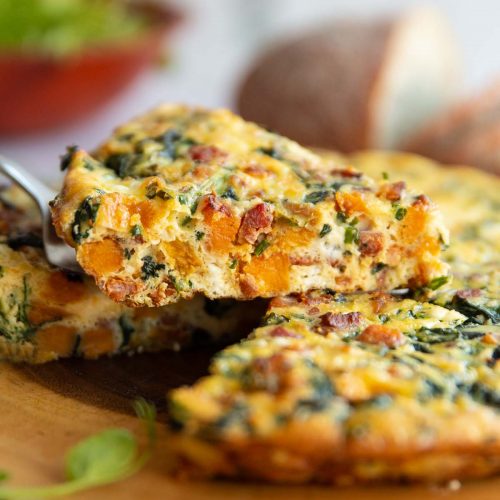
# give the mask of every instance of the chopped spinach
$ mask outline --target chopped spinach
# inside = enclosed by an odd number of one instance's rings
[[[132,335],[135,331],[133,324],[128,316],[124,314],[122,314],[119,319],[119,325],[121,330],[122,336],[121,348],[126,347],[129,343]]]
[[[371,274],[376,274],[383,270],[383,269],[387,267],[387,264],[381,262],[377,262],[379,263],[374,264],[371,269]]]
[[[446,342],[453,341],[459,337],[459,333],[457,329],[448,328],[448,329],[435,328],[433,329],[426,328],[422,328],[410,336],[421,342],[430,344]]]
[[[134,175],[134,167],[139,161],[141,157],[140,155],[131,154],[123,153],[110,155],[104,162],[105,166],[109,168],[115,172],[122,179],[126,177]]]
[[[137,224],[133,225],[130,232],[132,236],[137,237],[141,236],[142,234],[142,229],[141,225]]]
[[[154,277],[158,277],[160,271],[165,269],[165,265],[154,261],[153,257],[148,255],[142,258],[143,264],[141,268],[142,273],[141,276],[143,280],[146,280]]]
[[[266,147],[261,147],[256,150],[256,151],[268,156],[269,156],[275,159],[282,161],[285,159],[281,153],[276,149],[274,147],[264,148]]]
[[[264,317],[261,323],[262,326],[277,325],[290,321],[288,320],[290,319],[285,316],[277,314],[273,312]]]
[[[127,260],[131,260],[130,259],[135,252],[135,250],[134,249],[124,248],[124,252],[123,250],[124,255]]]
[[[494,324],[500,323],[500,307],[492,307],[485,304],[478,303],[468,299],[459,297],[458,295],[455,295],[450,304],[446,304],[446,307],[455,310],[468,317],[468,323],[483,324],[489,320]]]
[[[339,223],[346,223],[347,221],[347,217],[345,213],[341,212],[337,212],[336,217],[336,218]]]
[[[204,238],[205,233],[201,231],[196,230],[195,233],[195,237],[197,241],[199,241]]]
[[[310,193],[307,194],[304,198],[304,202],[309,203],[316,204],[324,200],[330,193],[331,192],[326,190],[323,190],[319,191],[314,191]]]
[[[72,228],[72,236],[75,242],[78,244],[84,239],[88,237],[91,229],[95,221],[100,204],[100,198],[98,197],[87,196],[75,213]]]
[[[300,399],[297,403],[294,412],[301,413],[305,411],[312,412],[322,411],[328,406],[335,395],[335,390],[329,377],[322,369],[311,360],[306,359],[302,362],[307,366],[310,373],[310,377],[309,380],[312,391],[309,397]]]
[[[394,215],[397,220],[401,221],[405,217],[407,212],[407,208],[403,207],[397,207]]]
[[[234,187],[230,187],[226,189],[221,195],[222,198],[232,199],[236,201],[238,201],[238,197],[236,193],[233,188]]]
[[[60,170],[63,171],[67,169],[71,163],[74,155],[79,149],[77,145],[71,145],[66,148],[66,153],[60,157]]]
[[[172,198],[172,196],[168,194],[165,190],[160,189],[159,190],[157,185],[155,184],[151,184],[147,186],[146,191],[146,197],[149,199],[153,199],[156,197],[161,198],[159,199],[167,200]]]
[[[169,158],[171,160],[175,160],[182,156],[186,155],[190,147],[197,144],[197,142],[182,135],[180,131],[176,129],[170,129],[162,135],[155,138],[155,141],[160,143],[163,145],[162,156]]]
[[[324,224],[319,234],[320,238],[321,238],[325,236],[332,231],[332,229],[331,225],[327,224]]]
[[[29,297],[31,291],[27,279],[24,275],[22,287],[17,288],[7,295],[0,296],[0,336],[3,336],[10,340],[26,340],[33,332],[35,328],[31,323],[28,316],[28,310],[30,306]]]

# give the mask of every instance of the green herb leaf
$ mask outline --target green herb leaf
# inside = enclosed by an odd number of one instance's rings
[[[324,237],[325,236],[329,233],[331,232],[332,228],[329,224],[324,224],[319,234],[320,238]]]
[[[92,484],[103,482],[122,474],[133,462],[137,452],[137,443],[130,431],[123,429],[109,429],[90,437],[76,445],[68,454],[66,460],[66,476],[68,480],[84,480]]]
[[[136,439],[129,430],[118,428],[105,430],[82,441],[69,451],[66,457],[65,464],[66,482],[59,484],[39,487],[21,488],[12,488],[0,487],[0,498],[9,500],[25,498],[50,498],[70,495],[86,489],[122,480],[140,470],[150,458],[156,439],[156,429],[155,425],[156,409],[144,400],[140,399],[134,403],[134,408],[138,416],[144,424],[148,438],[148,446],[140,455]],[[4,472],[3,479],[7,476]]]
[[[236,259],[232,259],[229,265],[230,270],[231,269],[235,269],[238,262],[238,260]]]
[[[400,221],[406,216],[407,210],[405,207],[398,207],[395,212],[395,218]]]
[[[350,244],[354,242],[357,243],[359,238],[358,231],[355,227],[351,226],[346,226],[345,231],[344,241],[346,244]]]
[[[100,204],[100,197],[87,196],[83,201],[80,206],[75,212],[74,219],[72,225],[72,237],[76,243],[80,243],[84,239],[88,237],[91,229],[95,221]]]
[[[142,229],[140,225],[139,224],[135,224],[131,229],[131,231],[130,231],[132,236],[137,237],[142,235]]]
[[[347,220],[347,215],[342,212],[337,212],[336,217],[337,221],[341,223],[345,223]]]
[[[308,194],[304,197],[304,201],[308,203],[316,204],[319,202],[324,200],[330,193],[329,191],[323,191],[325,190],[321,191],[318,191],[312,192]]]
[[[270,241],[269,243],[266,239],[264,239],[259,243],[258,243],[254,250],[254,255],[257,256],[261,255],[270,245]]]
[[[197,231],[199,230],[195,231],[195,237],[197,241],[199,241],[203,238],[205,233],[201,231]]]
[[[447,283],[449,278],[446,276],[443,276],[435,278],[428,284],[428,288],[432,290],[436,290],[442,286]]]
[[[382,171],[382,177],[384,180],[388,180],[389,179],[389,175],[388,173],[384,171],[383,173]]]

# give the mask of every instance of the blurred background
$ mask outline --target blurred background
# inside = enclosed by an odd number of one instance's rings
[[[496,172],[500,163],[500,94],[497,83],[500,70],[500,3],[496,0],[436,0],[426,4],[438,12],[418,9],[423,2],[394,0],[189,0],[126,3],[109,0],[0,0],[0,95],[0,153],[16,160],[47,180],[59,179],[58,158],[71,143],[90,149],[106,137],[115,125],[163,101],[177,101],[208,106],[229,106],[245,116],[311,145],[347,151],[368,147],[401,148],[423,152],[444,161],[473,163]]]

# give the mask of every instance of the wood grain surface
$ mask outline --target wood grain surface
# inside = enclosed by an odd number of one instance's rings
[[[82,438],[109,427],[122,426],[130,429],[142,436],[140,425],[132,410],[131,402],[140,395],[157,404],[160,443],[153,459],[146,468],[130,479],[86,492],[75,497],[85,499],[181,499],[185,500],[231,498],[245,500],[257,498],[282,500],[307,499],[365,500],[370,499],[404,498],[408,500],[431,500],[447,498],[455,500],[498,500],[500,496],[500,479],[466,483],[457,491],[420,486],[382,486],[359,488],[300,487],[224,482],[184,482],[173,479],[167,473],[170,462],[164,424],[166,416],[164,393],[170,388],[194,381],[205,372],[213,348],[180,353],[164,353],[90,361],[72,360],[37,366],[0,364],[0,468],[9,471],[11,478],[8,484],[18,486],[39,485],[63,480],[63,459],[65,451]]]

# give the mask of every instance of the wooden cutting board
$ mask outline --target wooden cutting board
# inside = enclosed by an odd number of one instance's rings
[[[38,366],[0,364],[0,468],[9,471],[11,478],[8,484],[22,486],[62,481],[64,452],[81,439],[107,427],[124,426],[142,436],[140,425],[131,408],[132,401],[139,396],[154,401],[159,411],[160,431],[160,444],[152,461],[136,476],[118,483],[89,491],[76,497],[88,499],[181,499],[185,500],[231,498],[244,500],[257,498],[262,499],[290,500],[299,499],[372,500],[385,499],[390,496],[407,500],[436,500],[446,498],[457,500],[500,500],[500,478],[465,484],[457,491],[419,486],[383,486],[359,488],[300,487],[221,482],[183,482],[170,478],[166,473],[169,464],[168,441],[163,430],[165,418],[165,395],[166,390],[195,380],[206,371],[208,360],[214,351],[209,349],[180,353],[164,353],[91,361],[73,360]]]

